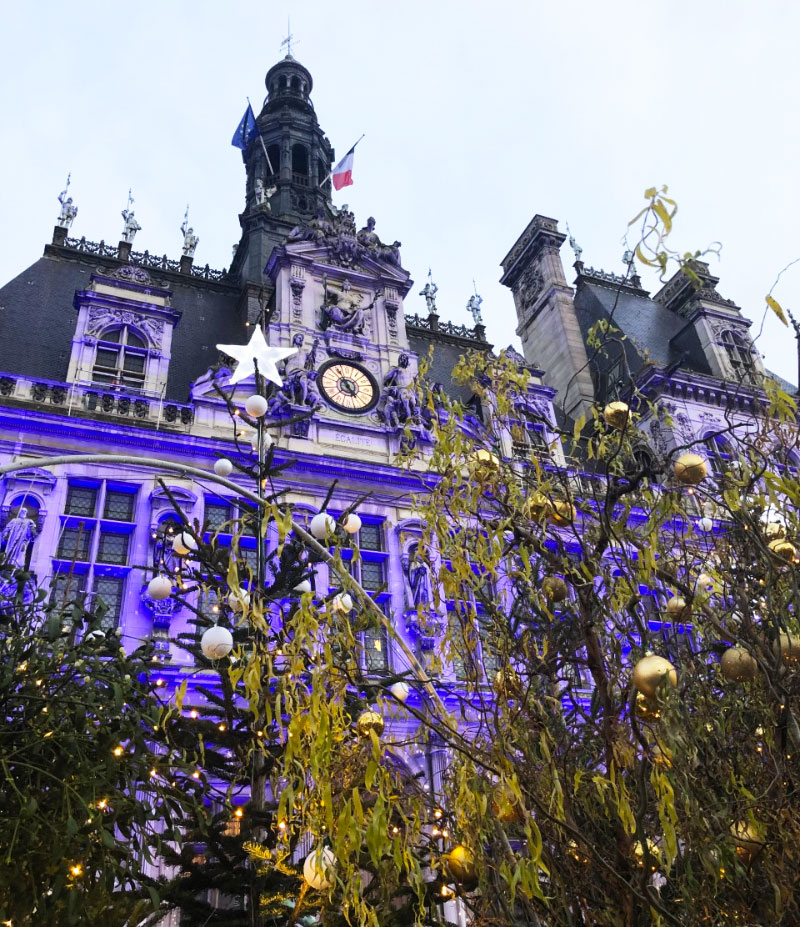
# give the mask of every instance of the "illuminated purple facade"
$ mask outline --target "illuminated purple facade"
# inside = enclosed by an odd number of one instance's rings
[[[187,655],[168,642],[189,629],[190,615],[172,600],[154,602],[144,593],[172,506],[156,479],[163,474],[146,465],[64,466],[50,472],[39,467],[42,457],[97,452],[164,459],[210,472],[217,458],[236,456],[235,438],[249,446],[245,426],[237,433],[214,385],[225,385],[231,372],[216,344],[245,344],[254,325],[263,325],[271,345],[300,347],[268,416],[278,460],[294,462],[278,479],[299,516],[316,513],[333,479],[338,480],[330,511],[342,511],[363,493],[360,578],[416,649],[430,645],[405,625],[425,592],[425,576],[414,575],[414,546],[420,534],[407,500],[418,481],[392,462],[406,436],[423,445],[430,439],[414,380],[419,358],[435,347],[431,376],[446,391],[468,403],[469,393],[451,383],[452,366],[466,350],[491,351],[479,313],[472,330],[440,320],[433,297],[421,316],[403,311],[413,281],[402,266],[399,242],[382,242],[372,218],[360,228],[347,208],[333,209],[328,175],[335,156],[310,102],[312,75],[289,55],[266,74],[268,96],[257,119],[262,139],[242,153],[247,178],[241,238],[227,271],[198,267],[189,253],[175,260],[135,251],[128,240],[113,246],[71,237],[72,229],[58,224],[42,258],[1,289],[3,338],[0,344],[0,461],[29,461],[28,468],[5,478],[0,513],[3,526],[25,505],[37,534],[27,553],[39,583],[74,584],[109,604],[108,623],[119,624],[126,647],[151,637],[158,640],[167,680],[186,666]],[[717,279],[705,270],[699,291],[677,276],[651,299],[630,265],[625,277],[586,268],[577,255],[575,288],[567,283],[559,251],[565,239],[555,220],[536,215],[503,262],[503,280],[513,292],[526,363],[531,371],[529,403],[536,410],[525,447],[503,447],[508,456],[535,448],[561,465],[560,451],[547,448],[557,421],[566,424],[613,395],[629,373],[669,416],[655,414],[643,421],[654,449],[660,452],[717,429],[727,409],[749,417],[763,369],[739,309],[716,292]],[[237,500],[206,482],[169,475],[165,480],[188,518],[218,526],[237,514]],[[611,316],[625,336],[616,354],[595,358],[585,344],[590,324]],[[398,660],[387,639],[377,638],[366,647],[373,669],[389,668]],[[327,567],[318,567],[317,591],[328,588]],[[242,400],[253,391],[252,383],[237,387]],[[282,425],[310,410],[311,418]]]

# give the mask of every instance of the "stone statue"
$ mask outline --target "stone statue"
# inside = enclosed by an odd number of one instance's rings
[[[400,426],[410,421],[419,423],[420,413],[420,403],[419,394],[416,388],[415,377],[409,368],[409,356],[403,352],[398,359],[398,364],[389,371],[384,379],[384,387],[381,406],[379,410],[379,414],[387,425],[394,427]]]
[[[278,189],[274,186],[266,187],[264,181],[260,178],[256,178],[254,182],[254,189],[255,205],[264,207],[271,212],[271,207],[269,201]]]
[[[376,223],[375,217],[369,217],[367,221],[367,225],[358,232],[357,237],[358,241],[367,248],[371,250],[377,250],[381,248],[382,244],[379,237],[374,231]]]
[[[73,205],[73,198],[67,196],[67,187],[59,194],[58,199],[61,205],[61,211],[57,223],[58,226],[65,229],[69,229],[78,212],[77,206]]]
[[[569,245],[573,252],[575,259],[575,263],[581,262],[582,258],[582,253],[583,249],[577,243],[574,237],[570,234],[569,241]]]
[[[436,314],[436,295],[438,291],[438,286],[434,283],[432,281],[429,273],[429,279],[422,290],[419,294],[425,297],[428,314]]]
[[[352,288],[348,280],[345,280],[342,286],[342,293],[329,292],[327,288],[327,281],[324,281],[325,291],[324,301],[321,307],[320,329],[325,332],[330,326],[338,330],[360,335],[363,334],[367,316],[374,306],[381,291],[377,291],[370,304],[365,307],[361,307],[363,296],[359,295],[349,296]]]
[[[200,238],[194,233],[193,228],[188,227],[188,222],[185,218],[182,224],[180,230],[184,238],[182,249],[183,256],[193,257]]]
[[[2,542],[5,555],[5,562],[19,569],[25,569],[28,549],[36,534],[35,525],[32,519],[28,518],[28,509],[20,506],[17,516],[9,521],[0,535],[0,542]]]
[[[383,247],[380,251],[380,257],[385,261],[399,267],[401,266],[400,251],[402,244],[399,240],[395,240],[392,245]]]
[[[411,609],[421,606],[429,606],[433,599],[430,566],[419,556],[419,545],[415,542],[409,548],[407,553],[401,558],[401,562],[404,576],[404,582],[407,608]]]
[[[135,218],[134,210],[126,208],[122,210],[121,214],[125,222],[121,240],[125,242],[132,243],[137,232],[141,230],[141,226]]]
[[[471,295],[466,306],[467,310],[472,314],[475,326],[482,325],[483,323],[480,308],[483,301],[481,296],[476,293]]]
[[[316,386],[316,353],[318,342],[315,338],[310,350],[303,349],[304,339],[303,333],[296,333],[292,340],[292,344],[298,351],[285,360],[283,371],[283,385],[273,401],[276,411],[287,404],[305,406],[316,408],[323,405]]]

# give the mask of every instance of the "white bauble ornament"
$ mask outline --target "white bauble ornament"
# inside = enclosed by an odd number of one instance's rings
[[[149,582],[147,588],[148,595],[155,600],[164,600],[172,593],[172,582],[167,576],[159,575],[152,578]]]
[[[172,548],[174,552],[180,556],[185,556],[197,550],[198,546],[197,542],[192,535],[187,532],[181,532],[174,537],[172,543]]]
[[[405,702],[409,696],[410,692],[410,687],[405,681],[398,681],[390,686],[390,692],[399,702]]]
[[[86,635],[86,641],[98,642],[105,639],[105,632],[99,629],[95,629]]]
[[[231,474],[233,470],[233,464],[231,460],[223,457],[218,459],[214,464],[213,468],[216,475],[225,478]]]
[[[265,450],[270,448],[274,444],[274,440],[268,432],[264,431],[263,434],[263,445]]]
[[[254,394],[247,398],[245,402],[245,409],[248,414],[253,417],[259,418],[265,415],[268,407],[267,400],[262,396],[258,394]]]
[[[311,592],[312,590],[311,584],[309,580],[303,580],[293,588],[293,591],[299,594],[303,594]]]
[[[362,520],[356,513],[349,513],[343,524],[344,531],[349,534],[354,534],[359,531],[362,525]]]
[[[202,652],[208,659],[215,660],[224,658],[229,654],[233,646],[233,637],[231,633],[227,628],[220,626],[214,626],[207,629],[202,635],[200,644]]]
[[[244,589],[238,594],[231,592],[227,598],[227,602],[230,608],[234,611],[244,611],[249,604],[250,600],[249,594]]]
[[[712,531],[714,523],[712,518],[705,516],[699,521],[699,526],[701,530],[707,533]]]
[[[322,540],[334,532],[336,524],[334,518],[326,512],[320,512],[312,518],[309,527],[310,532],[317,540]]]
[[[337,864],[336,856],[329,847],[314,849],[306,858],[303,868],[303,875],[305,880],[312,889],[323,890],[329,887],[333,881]]]
[[[346,593],[340,593],[335,596],[331,602],[331,610],[337,612],[349,612],[353,607],[353,601],[351,596]]]

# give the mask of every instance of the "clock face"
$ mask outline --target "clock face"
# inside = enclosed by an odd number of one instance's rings
[[[377,398],[377,391],[372,377],[361,368],[348,362],[334,361],[322,369],[319,380],[320,386],[325,397],[334,407],[346,412],[363,412],[372,407]]]

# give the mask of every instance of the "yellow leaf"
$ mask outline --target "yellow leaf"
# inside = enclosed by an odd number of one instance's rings
[[[665,234],[669,234],[672,227],[672,220],[671,216],[663,204],[660,200],[656,200],[653,205],[655,211],[664,226]]]
[[[788,326],[788,320],[780,304],[771,296],[767,294],[766,299],[767,305],[771,308],[785,326]]]
[[[646,190],[644,194],[645,198],[652,199],[657,196],[658,191],[656,187],[651,187]]]

